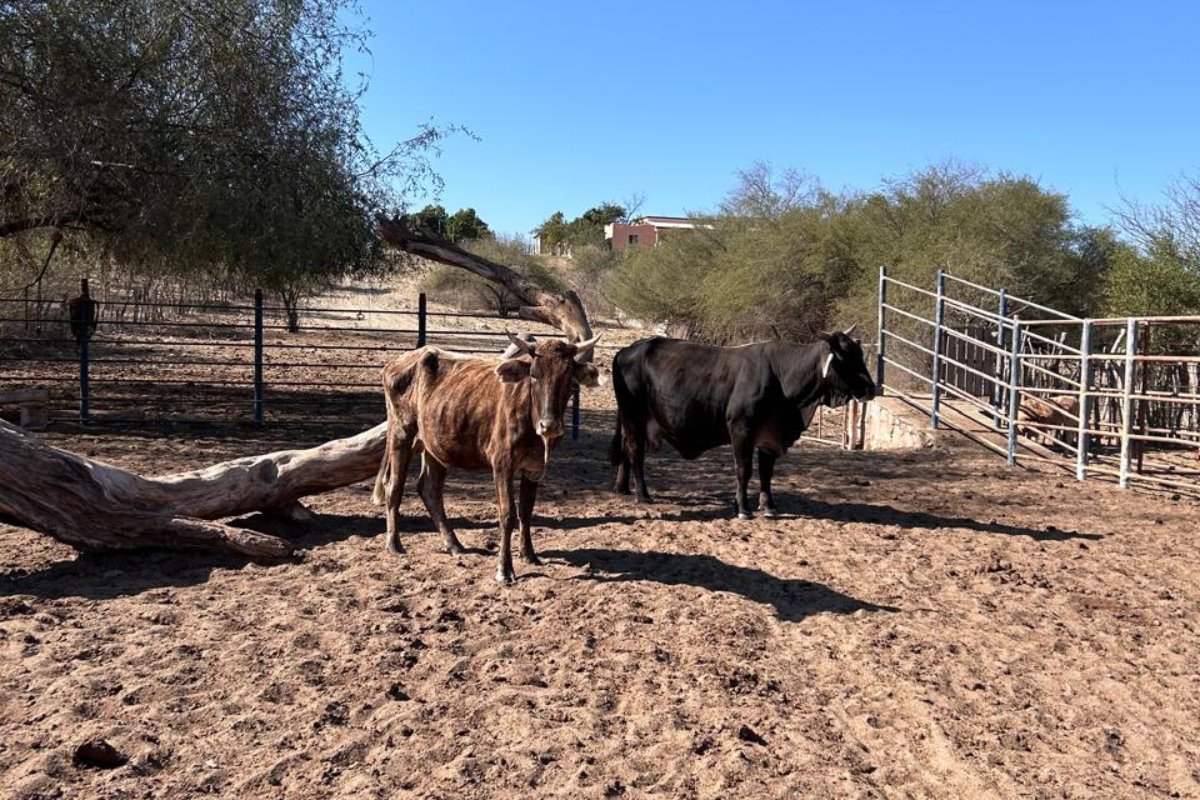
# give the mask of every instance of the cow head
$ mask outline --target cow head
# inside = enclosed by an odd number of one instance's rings
[[[829,345],[829,352],[822,359],[821,373],[822,381],[830,391],[830,405],[838,405],[850,398],[861,401],[872,400],[876,393],[876,387],[867,367],[860,342],[850,336],[856,326],[852,326],[844,331],[818,334]]]
[[[548,446],[558,442],[565,435],[562,420],[575,384],[594,386],[598,379],[598,369],[586,359],[600,336],[575,344],[552,340],[533,344],[508,333],[513,348],[520,352],[520,356],[502,361],[495,369],[502,382],[513,383],[529,380],[531,420],[537,433]]]

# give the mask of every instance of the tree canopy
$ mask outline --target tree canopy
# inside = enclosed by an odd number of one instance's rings
[[[817,329],[854,322],[872,325],[878,266],[887,264],[896,277],[928,287],[940,267],[988,285],[1008,287],[1013,292],[1069,312],[1092,313],[1103,305],[1100,283],[1119,247],[1111,231],[1075,226],[1066,196],[1042,188],[1031,179],[951,162],[937,164],[884,184],[881,191],[833,193],[813,177],[794,171],[775,172],[760,163],[738,174],[738,183],[700,227],[686,235],[667,237],[656,248],[632,251],[611,277],[614,300],[634,316],[671,323],[721,342],[768,337],[810,338]]]
[[[448,129],[429,126],[383,154],[365,136],[358,117],[361,88],[349,88],[343,72],[343,53],[365,45],[366,33],[356,26],[355,6],[344,0],[12,0],[0,16],[0,202],[0,239],[58,232],[125,263],[168,262],[181,273],[200,270],[256,283],[292,298],[305,285],[366,264],[374,255],[371,214],[394,201],[393,194],[431,176],[426,152]]]
[[[567,249],[587,245],[601,245],[604,241],[604,229],[606,225],[627,219],[626,206],[605,202],[586,211],[568,223],[562,211],[556,211],[534,231],[540,237],[543,250],[552,252],[558,249]]]

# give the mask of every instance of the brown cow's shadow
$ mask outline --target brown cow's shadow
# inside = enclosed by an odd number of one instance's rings
[[[604,582],[651,581],[667,585],[688,585],[716,592],[728,592],[740,595],[754,602],[773,606],[779,619],[793,623],[816,614],[850,614],[857,611],[876,612],[899,612],[899,608],[860,600],[819,583],[796,579],[782,579],[761,570],[730,564],[710,555],[586,548],[586,549],[545,551],[542,555],[547,558],[558,559],[575,566],[588,568],[590,573],[574,579]]]

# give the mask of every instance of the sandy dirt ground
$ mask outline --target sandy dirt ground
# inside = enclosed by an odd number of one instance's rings
[[[651,507],[610,493],[611,387],[584,392],[583,435],[556,452],[536,511],[535,540],[545,564],[517,564],[519,583],[507,588],[494,582],[495,510],[490,475],[451,473],[447,508],[471,554],[447,556],[418,499],[404,501],[406,556],[384,553],[382,516],[364,483],[311,499],[316,521],[299,525],[252,516],[239,523],[293,538],[303,549],[293,562],[261,566],[209,555],[156,552],[85,556],[28,531],[0,524],[0,798],[452,798],[575,797],[1126,798],[1200,797],[1200,594],[1198,504],[1163,494],[1132,493],[1025,470],[1006,471],[995,457],[961,444],[908,453],[850,453],[806,443],[781,461],[775,484],[784,519],[734,520],[732,456],[726,448],[689,463],[666,451],[650,457]],[[195,468],[227,458],[319,443],[372,425],[373,391],[361,419],[335,408],[343,423],[190,426],[172,423],[56,427],[41,436],[53,444],[147,474]],[[129,761],[110,770],[74,763],[76,747],[95,738],[109,741]],[[597,356],[602,368],[634,331],[609,329]]]
[[[1148,797],[1200,797],[1199,508],[1186,500],[1077,484],[1030,471],[1007,472],[990,456],[960,446],[912,453],[849,453],[807,445],[786,457],[776,478],[784,520],[732,519],[732,470],[727,449],[690,463],[663,452],[648,462],[657,504],[643,507],[608,492],[606,455],[612,420],[601,388],[585,400],[584,434],[557,452],[537,510],[535,537],[544,565],[518,564],[519,582],[508,589],[494,582],[495,509],[486,475],[453,473],[447,505],[472,553],[457,559],[444,554],[418,500],[405,499],[407,556],[387,556],[382,546],[383,521],[364,483],[312,499],[317,521],[299,526],[249,517],[246,524],[294,537],[305,549],[295,562],[264,566],[204,555],[161,552],[86,557],[28,531],[0,525],[0,795],[6,798],[741,797]],[[189,468],[234,456],[309,443],[270,430],[221,434],[62,430],[44,435],[49,442],[144,472]],[[130,760],[106,771],[72,763],[78,744],[104,738]],[[313,444],[335,431],[310,430]]]

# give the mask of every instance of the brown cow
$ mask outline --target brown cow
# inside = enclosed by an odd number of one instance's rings
[[[1078,395],[1055,395],[1043,398],[1030,395],[1021,395],[1017,416],[1018,423],[1033,423],[1041,425],[1060,426],[1073,429],[1068,431],[1064,430],[1046,429],[1030,426],[1028,430],[1033,439],[1039,439],[1046,444],[1052,444],[1060,441],[1073,445],[1077,438],[1076,428],[1078,424],[1079,400]]]
[[[583,362],[599,337],[575,345],[555,340],[532,344],[509,335],[520,356],[498,361],[455,356],[428,346],[393,360],[384,368],[384,386],[388,412],[387,454],[377,479],[375,497],[386,501],[387,547],[391,552],[403,552],[398,537],[399,506],[408,465],[414,452],[423,454],[418,491],[450,554],[465,552],[445,516],[443,493],[448,468],[492,469],[497,493],[501,544],[496,579],[507,584],[515,580],[511,551],[511,535],[515,519],[520,519],[522,559],[532,564],[538,563],[529,530],[538,484],[544,476],[550,452],[565,435],[562,420],[574,384],[595,385],[599,373],[594,365]],[[513,504],[512,478],[520,474],[519,503]]]

